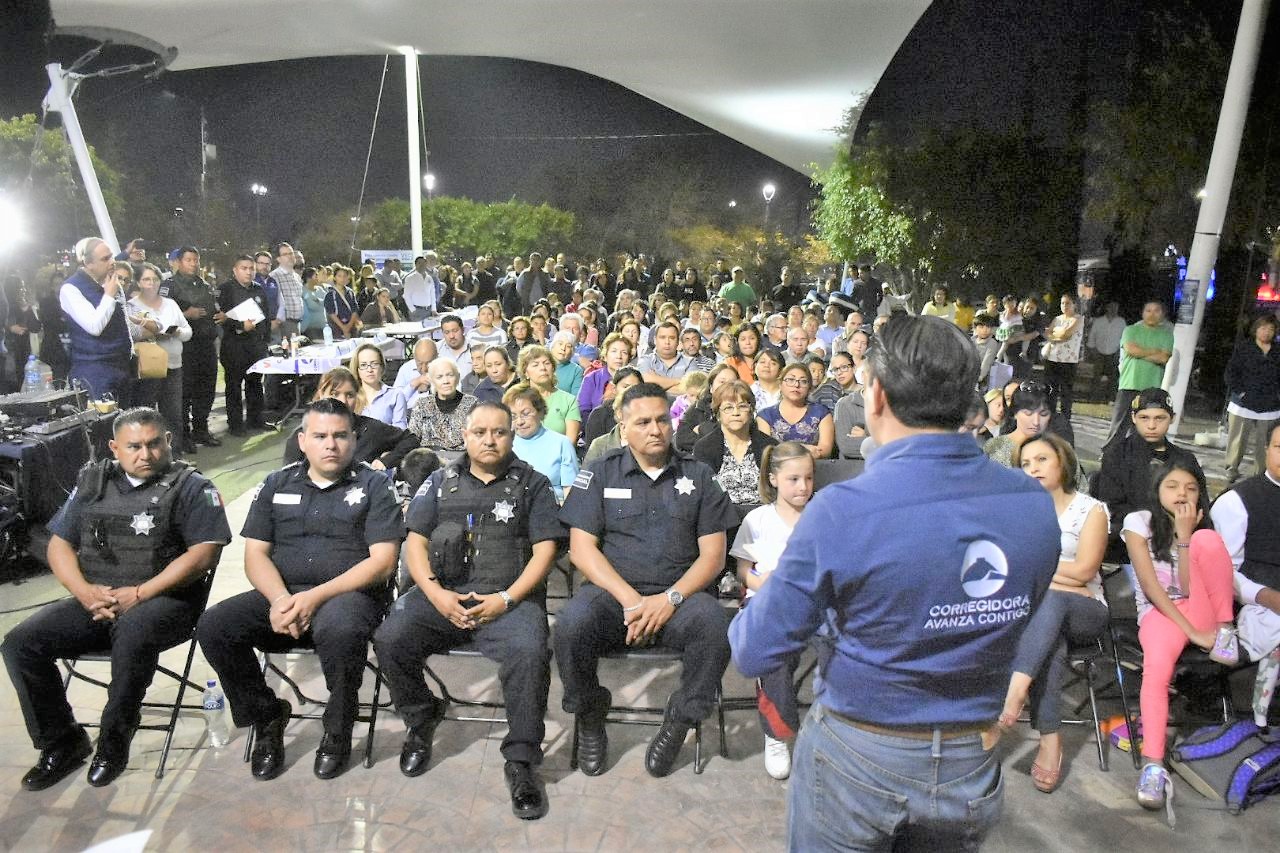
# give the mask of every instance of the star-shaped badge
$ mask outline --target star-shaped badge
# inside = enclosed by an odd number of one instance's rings
[[[506,524],[514,518],[514,514],[515,505],[509,501],[503,500],[495,502],[493,510],[496,520]]]
[[[355,506],[365,499],[365,494],[361,487],[356,486],[349,489],[344,496],[344,501],[351,506]]]
[[[693,493],[696,487],[691,479],[684,475],[675,482],[675,490],[682,495],[689,495]]]
[[[155,527],[154,517],[149,513],[141,512],[132,516],[131,527],[136,535],[148,535]]]

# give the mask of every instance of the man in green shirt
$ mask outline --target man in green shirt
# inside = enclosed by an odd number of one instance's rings
[[[1172,329],[1165,323],[1165,306],[1159,300],[1150,300],[1144,304],[1141,321],[1126,328],[1122,335],[1118,388],[1109,435],[1113,435],[1128,422],[1132,400],[1145,388],[1161,386],[1166,364],[1173,352],[1174,340]]]
[[[722,286],[717,295],[727,301],[740,303],[744,310],[744,315],[749,316],[749,310],[756,300],[756,295],[752,287],[745,282],[745,271],[739,266],[735,266],[732,270],[732,280]]]

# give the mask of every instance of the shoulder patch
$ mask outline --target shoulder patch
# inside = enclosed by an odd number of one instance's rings
[[[213,507],[224,507],[223,501],[217,488],[211,484],[203,488],[203,495],[208,504]]]
[[[253,489],[251,498],[250,499],[251,503],[256,502],[262,490],[265,485],[265,481],[260,483]]]
[[[588,489],[594,476],[594,472],[587,470],[580,470],[572,484],[572,488]]]

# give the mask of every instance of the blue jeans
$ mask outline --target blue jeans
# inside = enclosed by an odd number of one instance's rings
[[[1004,786],[1000,764],[993,751],[983,749],[980,734],[931,741],[878,734],[853,726],[815,701],[798,736],[793,759],[788,808],[788,849],[795,851],[838,850],[880,851],[901,850],[977,850],[1001,813]]]

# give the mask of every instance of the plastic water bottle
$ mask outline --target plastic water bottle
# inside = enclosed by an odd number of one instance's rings
[[[221,748],[229,742],[230,736],[226,722],[225,709],[225,697],[216,680],[210,679],[203,693],[202,703],[210,743],[216,748]]]
[[[53,390],[53,372],[51,366],[38,359],[36,363],[40,378],[40,388],[43,390]]]
[[[22,393],[40,390],[40,372],[38,366],[38,360],[35,354],[30,354],[27,360],[24,371],[24,380],[21,389]]]
[[[324,344],[327,346],[333,346],[333,333],[331,327],[325,325],[323,329],[323,334]]]

